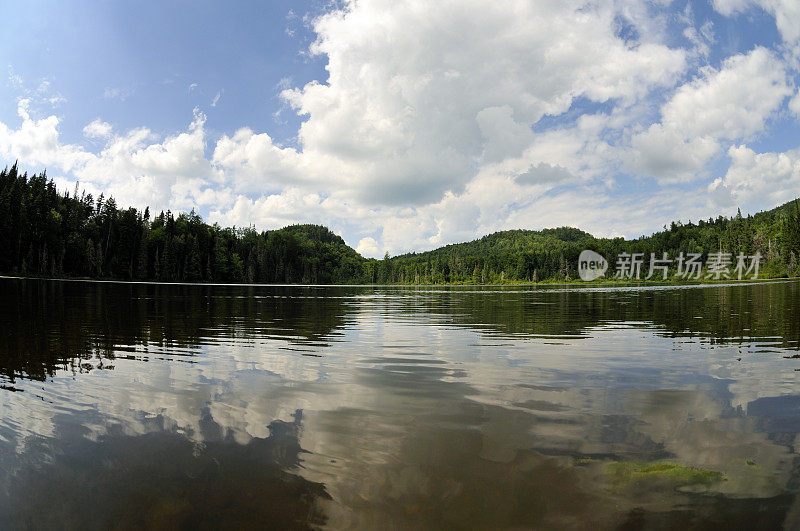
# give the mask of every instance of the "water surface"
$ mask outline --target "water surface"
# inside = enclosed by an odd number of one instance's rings
[[[800,283],[790,282],[703,287],[622,288],[312,287],[165,285],[0,279],[0,528],[198,527],[369,528],[779,528],[800,526],[800,463],[795,444],[800,428]]]

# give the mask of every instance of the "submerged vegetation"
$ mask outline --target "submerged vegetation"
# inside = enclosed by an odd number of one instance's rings
[[[676,221],[659,233],[633,240],[596,238],[586,232],[568,227],[540,230],[509,230],[495,233],[471,242],[451,245],[423,253],[412,253],[381,260],[363,258],[337,235],[321,225],[295,225],[276,230],[258,232],[255,228],[226,228],[205,223],[195,212],[175,214],[167,210],[151,217],[150,209],[118,208],[114,199],[75,192],[60,193],[44,173],[34,175],[20,174],[16,165],[0,173],[0,274],[158,281],[340,284],[347,283],[457,283],[474,284],[520,282],[563,281],[577,278],[577,257],[583,249],[593,249],[612,261],[621,252],[654,254],[702,253],[704,261],[710,251],[763,255],[761,277],[800,276],[800,214],[797,201],[755,215],[722,217],[683,224]]]
[[[725,480],[726,476],[722,473],[717,471],[667,462],[640,463],[622,462],[611,462],[606,467],[606,471],[613,484],[619,488],[627,485],[633,482],[665,480],[681,485],[706,485],[716,482]]]

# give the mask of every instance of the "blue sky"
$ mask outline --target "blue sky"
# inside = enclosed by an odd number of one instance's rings
[[[209,116],[208,127],[220,131],[233,131],[245,125],[269,131],[287,142],[295,135],[299,119],[288,112],[279,123],[271,116],[282,107],[278,97],[280,81],[301,83],[324,78],[324,59],[303,54],[313,36],[300,17],[319,10],[311,3],[280,1],[235,4],[220,10],[218,2],[29,2],[6,2],[0,56],[8,70],[21,77],[27,89],[34,89],[43,81],[51,82],[51,90],[67,99],[56,111],[62,117],[61,130],[64,142],[81,142],[83,126],[99,116],[123,129],[145,126],[167,134],[185,127],[194,107],[201,107]],[[12,121],[17,113],[18,86],[7,82],[2,85],[2,119]],[[221,95],[216,107],[210,106],[218,91]]]
[[[800,9],[791,0],[637,1],[632,0],[531,2],[516,0],[494,3],[466,0],[438,2],[372,0],[347,2],[84,2],[3,2],[0,64],[8,70],[0,87],[0,160],[36,172],[46,169],[62,189],[71,190],[78,179],[88,193],[114,195],[120,205],[200,212],[207,221],[268,229],[300,221],[326,224],[367,256],[422,250],[504,229],[574,225],[600,236],[639,236],[672,221],[769,208],[800,195],[800,99],[797,95],[800,54]]]

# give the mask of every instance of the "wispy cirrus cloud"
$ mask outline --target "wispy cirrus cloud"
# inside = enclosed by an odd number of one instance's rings
[[[134,92],[134,90],[130,88],[118,87],[106,87],[103,91],[103,98],[106,99],[124,101],[128,99]]]

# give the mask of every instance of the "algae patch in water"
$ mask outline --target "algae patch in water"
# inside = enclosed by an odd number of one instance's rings
[[[707,485],[719,481],[725,480],[726,476],[722,473],[717,471],[667,462],[644,463],[614,462],[607,465],[606,472],[616,487],[623,487],[632,482],[637,482],[649,480],[669,481],[679,485]]]

